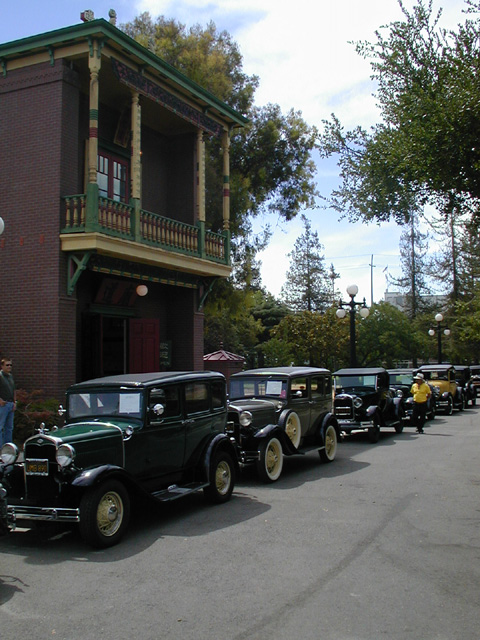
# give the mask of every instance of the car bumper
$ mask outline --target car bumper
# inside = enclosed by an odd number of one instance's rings
[[[80,520],[80,510],[77,508],[51,507],[42,507],[11,505],[7,505],[7,520],[10,527],[15,528],[18,521],[35,521],[58,522],[65,522],[78,523]]]

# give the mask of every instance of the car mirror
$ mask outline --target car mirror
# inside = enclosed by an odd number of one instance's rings
[[[161,403],[157,403],[150,409],[156,416],[160,416],[164,414],[165,409],[164,405],[160,404]]]

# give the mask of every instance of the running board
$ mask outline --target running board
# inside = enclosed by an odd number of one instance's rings
[[[174,500],[192,493],[209,486],[209,483],[199,483],[193,483],[186,485],[180,486],[176,485],[172,485],[164,490],[158,491],[151,493],[152,497],[162,502],[166,502]]]

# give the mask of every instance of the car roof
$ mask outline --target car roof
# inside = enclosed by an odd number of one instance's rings
[[[467,369],[471,369],[471,366],[469,365],[455,365],[457,364],[453,365],[456,370],[464,371],[463,370]]]
[[[386,369],[379,367],[375,368],[344,368],[336,371],[333,375],[363,375],[367,374],[374,375],[382,373],[387,373]]]
[[[423,365],[418,368],[418,371],[428,371],[443,370],[447,370],[455,367],[454,366],[454,365],[448,363],[446,364],[437,364]]]
[[[261,368],[246,370],[232,375],[231,378],[246,376],[275,376],[275,375],[292,377],[301,375],[324,374],[328,374],[332,373],[328,369],[303,366],[294,366],[290,367],[277,367]]]
[[[412,374],[417,370],[413,368],[399,368],[397,369],[389,369],[387,370],[389,374]]]
[[[204,371],[177,371],[130,374],[102,377],[77,383],[69,387],[68,391],[74,391],[83,389],[89,387],[103,387],[120,386],[132,388],[140,388],[154,386],[158,384],[168,382],[191,381],[201,379],[203,380],[216,379],[226,380],[222,373],[206,370]]]

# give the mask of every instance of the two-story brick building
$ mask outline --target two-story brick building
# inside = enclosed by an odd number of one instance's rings
[[[105,19],[91,19],[76,25],[0,45],[0,214],[6,225],[0,240],[0,352],[13,358],[17,383],[28,390],[41,389],[59,397],[69,383],[92,377],[126,372],[203,369],[203,303],[215,279],[230,275],[229,216],[229,141],[234,129],[245,125],[245,118],[144,48]],[[212,229],[205,205],[205,137],[219,137],[223,151],[223,229]]]

